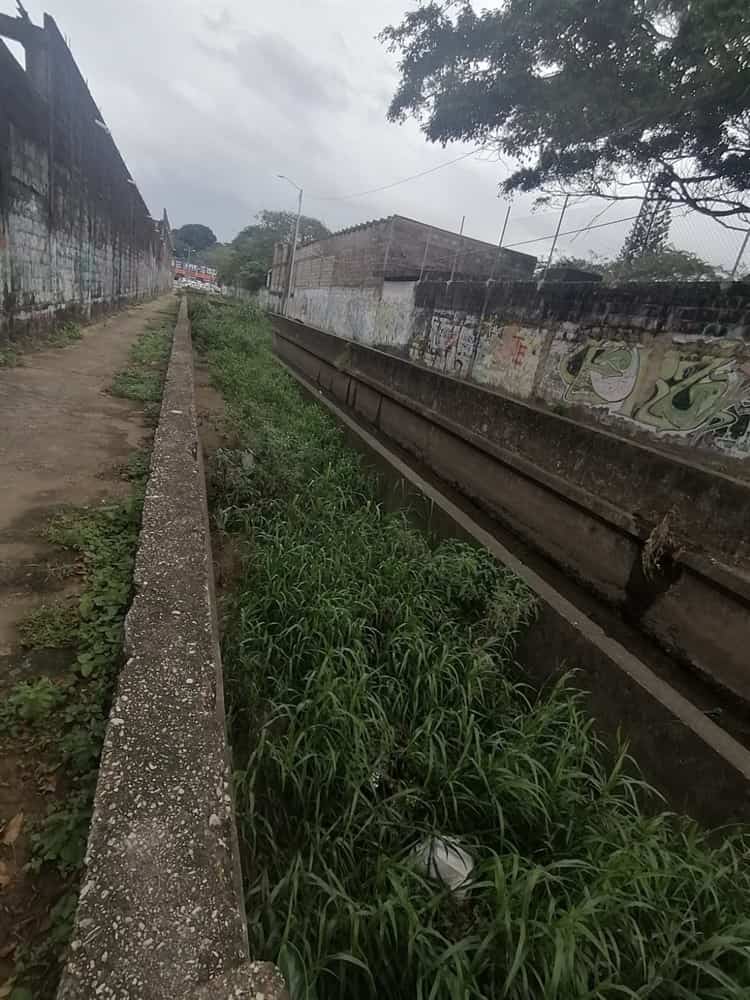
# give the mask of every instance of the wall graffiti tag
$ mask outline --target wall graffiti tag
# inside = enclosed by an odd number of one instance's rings
[[[655,372],[648,364],[650,348],[614,341],[596,341],[578,347],[560,359],[558,370],[563,383],[563,399],[567,402],[605,408],[611,413],[633,422],[650,431],[689,437],[691,441],[736,454],[747,454],[750,450],[750,364],[733,357],[699,356],[674,350],[667,351]]]
[[[684,360],[674,355],[665,357],[660,375],[656,380],[651,397],[634,411],[633,417],[642,423],[662,431],[690,432],[700,428],[710,419],[720,413],[722,405],[732,391],[735,372],[735,359]]]
[[[579,349],[563,360],[560,367],[560,373],[565,384],[564,398],[570,402],[581,402],[596,406],[609,406],[614,403],[621,403],[628,398],[636,385],[639,369],[639,348],[618,342],[595,343]]]
[[[466,374],[470,368],[473,358],[477,332],[476,322],[462,322],[455,319],[452,314],[443,315],[436,313],[430,325],[428,338],[424,350],[424,361],[431,366],[456,375]]]
[[[731,453],[750,453],[750,393],[747,398],[731,403],[709,419],[699,431],[695,438],[699,441],[706,441],[723,451]]]

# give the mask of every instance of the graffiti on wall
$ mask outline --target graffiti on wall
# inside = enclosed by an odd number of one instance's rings
[[[710,445],[723,451],[747,453],[750,449],[750,436],[747,431],[750,420],[750,363],[738,362],[737,358],[682,358],[675,352],[668,352],[649,397],[634,411],[633,418],[657,431],[690,434],[695,441]]]
[[[529,328],[513,324],[498,326],[488,323],[483,325],[473,376],[475,380],[501,389],[521,398],[529,398],[532,393],[544,336],[537,328]]]
[[[689,437],[692,442],[706,444],[727,452],[746,454],[750,451],[750,363],[734,357],[699,356],[674,350],[667,351],[655,371],[649,363],[650,348],[616,341],[600,341],[577,347],[559,360],[559,374],[564,385],[563,398],[566,402],[604,408],[651,431]]]
[[[638,348],[619,342],[602,342],[582,347],[563,360],[560,367],[560,373],[565,384],[564,398],[569,402],[610,407],[627,399],[635,387],[639,369],[639,357]]]
[[[418,356],[414,359],[447,373],[459,376],[466,376],[472,367],[477,341],[477,319],[469,316],[464,319],[457,318],[455,314],[449,312],[443,313],[436,311],[430,324],[426,341],[416,347]]]

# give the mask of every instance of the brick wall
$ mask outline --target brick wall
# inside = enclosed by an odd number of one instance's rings
[[[43,29],[21,19],[0,16],[0,33],[23,42],[26,50],[26,73],[0,40],[0,233],[0,282],[3,298],[0,313],[0,339],[16,338],[30,329],[64,318],[87,318],[129,301],[152,296],[172,287],[172,250],[166,213],[160,223],[152,220],[88,89],[53,19],[45,14]]]
[[[393,216],[360,225],[298,248],[295,259],[294,291],[310,289],[363,289],[380,288],[384,281],[414,279],[423,273],[425,277],[454,274],[458,277],[476,278],[501,277],[531,277],[536,261],[535,257],[510,250],[499,250],[495,246],[400,216]],[[288,250],[279,245],[275,251],[270,290],[286,290],[288,278]]]
[[[295,260],[294,289],[331,287],[352,288],[378,287],[382,282],[390,220],[384,219],[298,247]]]

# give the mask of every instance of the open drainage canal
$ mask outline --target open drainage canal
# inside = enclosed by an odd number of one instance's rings
[[[325,408],[307,398],[272,356],[268,322],[252,308],[198,300],[192,304],[193,332],[226,402],[233,448],[217,451],[212,474],[215,522],[242,558],[226,603],[223,652],[251,954],[279,962],[296,997],[741,997],[750,989],[749,850],[741,834],[707,835],[692,821],[663,813],[631,761],[601,744],[575,680],[533,692],[516,656],[557,669],[561,637],[580,631],[586,640],[565,645],[571,667],[581,658],[586,679],[610,669],[609,692],[624,710],[662,727],[664,747],[696,752],[700,741],[724,763],[724,790],[745,780],[746,751],[618,645],[550,588],[506,553],[504,561],[525,573],[527,584],[496,560],[498,542],[472,526],[469,532],[487,548],[426,530],[380,501],[382,486]],[[428,500],[454,518],[455,513],[427,489]]]
[[[587,705],[615,753],[623,736],[652,784],[658,788],[674,810],[685,811],[715,826],[750,819],[748,795],[750,775],[750,716],[747,705],[672,658],[648,636],[623,620],[618,611],[583,588],[399,447],[361,421],[284,362],[280,361],[307,397],[326,407],[339,423],[347,443],[359,453],[366,468],[376,476],[378,498],[386,510],[404,512],[411,522],[437,540],[458,538],[483,547],[528,583],[536,599],[534,627],[519,634],[514,654],[527,679],[538,687],[552,685],[561,677],[575,672],[574,685],[587,692]]]

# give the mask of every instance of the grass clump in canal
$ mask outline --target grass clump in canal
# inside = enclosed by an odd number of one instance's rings
[[[171,346],[173,320],[169,319],[162,322],[153,322],[134,344],[130,351],[129,366],[116,374],[113,380],[111,390],[114,395],[155,406],[161,398],[167,360]]]
[[[537,697],[522,683],[513,661],[514,637],[534,616],[526,588],[482,551],[455,541],[434,542],[398,513],[386,513],[377,503],[377,486],[330,417],[302,395],[272,357],[267,322],[251,307],[202,301],[192,303],[194,337],[223,393],[238,448],[218,452],[214,474],[214,518],[243,553],[243,567],[228,603],[224,658],[252,955],[281,962],[294,997],[513,998],[737,998],[750,996],[750,870],[747,841],[737,834],[715,842],[686,818],[657,813],[658,803],[623,754],[613,763],[597,739],[575,691],[565,684]],[[414,854],[437,837],[470,855],[474,869],[458,892],[428,874]]]

